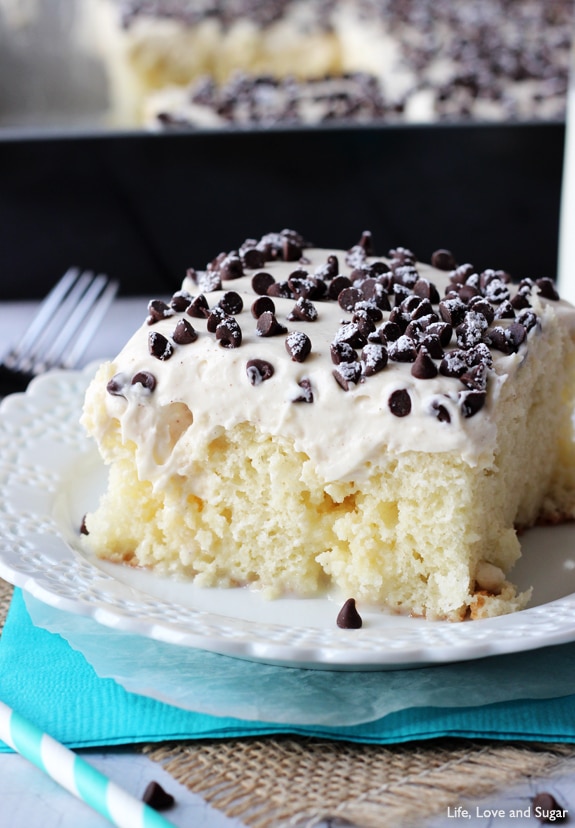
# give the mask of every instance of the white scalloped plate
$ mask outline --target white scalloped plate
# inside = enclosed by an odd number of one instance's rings
[[[462,623],[434,622],[371,611],[362,611],[364,624],[361,630],[341,630],[335,624],[340,598],[265,600],[260,594],[244,589],[199,589],[188,583],[158,577],[152,573],[97,561],[82,551],[78,531],[83,513],[94,506],[105,483],[105,472],[92,442],[87,439],[79,423],[83,395],[93,370],[81,372],[53,372],[34,381],[26,393],[6,398],[0,408],[0,575],[51,606],[94,618],[103,625],[166,642],[252,660],[309,668],[367,670],[436,664],[523,651],[575,640],[575,525],[532,530],[524,535],[523,556],[512,576],[521,589],[534,585],[532,606],[521,612],[496,618]]]

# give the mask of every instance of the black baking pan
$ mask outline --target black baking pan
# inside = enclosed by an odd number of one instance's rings
[[[0,131],[0,299],[41,296],[70,264],[97,269],[121,280],[123,294],[159,294],[175,289],[189,266],[201,268],[220,251],[236,248],[245,238],[288,227],[298,230],[317,246],[347,247],[355,244],[364,228],[372,230],[376,252],[384,255],[391,246],[408,246],[424,261],[439,247],[451,248],[459,262],[470,262],[477,268],[503,268],[517,278],[555,276],[564,140],[564,123],[345,127],[210,132],[22,134]]]

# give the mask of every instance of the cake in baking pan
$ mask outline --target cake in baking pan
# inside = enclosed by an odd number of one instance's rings
[[[508,575],[521,552],[518,532],[537,523],[563,521],[575,516],[573,425],[575,309],[558,298],[553,282],[545,277],[513,284],[501,269],[479,270],[439,248],[425,265],[407,248],[397,247],[378,257],[367,230],[354,245],[320,250],[295,231],[285,230],[242,242],[237,249],[221,253],[203,269],[190,269],[176,294],[149,302],[140,326],[118,356],[100,367],[86,394],[83,423],[109,468],[108,487],[95,511],[85,516],[85,544],[101,558],[188,579],[203,587],[248,587],[272,597],[280,595],[314,596],[332,591],[390,611],[453,621],[504,614],[524,607],[530,594],[517,592]]]
[[[369,75],[385,106],[374,114],[374,121],[429,122],[440,120],[546,120],[564,117],[573,21],[572,0],[484,0],[480,3],[434,0],[401,1],[385,0],[223,0],[85,0],[88,35],[107,65],[114,118],[121,123],[139,123],[151,113],[147,97],[159,90],[170,90],[163,106],[179,107],[174,87],[189,100],[209,80],[223,88],[218,94],[225,95],[227,82],[238,72],[257,78],[290,78],[301,85],[292,87],[292,97],[306,96],[305,82],[330,76],[332,91],[340,84],[342,96],[350,94],[346,75],[360,73]],[[354,124],[354,112],[347,111],[339,116]],[[188,124],[197,125],[187,110]],[[250,91],[255,95],[262,91],[255,85]]]

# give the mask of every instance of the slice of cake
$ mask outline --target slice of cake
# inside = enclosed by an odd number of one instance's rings
[[[375,123],[386,116],[386,108],[378,81],[372,76],[361,73],[332,76],[302,81],[294,77],[276,78],[269,76],[250,76],[244,73],[236,73],[227,83],[217,85],[210,77],[204,77],[187,88],[171,87],[148,97],[144,118],[147,126],[157,129],[240,127],[347,123],[351,121],[356,124]]]
[[[270,595],[312,596],[335,590],[362,603],[430,618],[459,620],[506,613],[524,607],[529,594],[518,594],[506,577],[520,554],[518,531],[539,522],[555,522],[575,516],[573,426],[575,309],[558,299],[552,280],[542,279],[511,285],[505,272],[457,264],[449,251],[435,251],[431,266],[418,263],[410,250],[398,246],[384,258],[373,256],[370,232],[348,250],[314,249],[299,234],[288,230],[245,241],[237,250],[221,253],[202,271],[189,270],[182,287],[169,300],[151,300],[141,326],[115,360],[102,365],[87,391],[83,421],[109,467],[109,485],[96,511],[85,516],[85,542],[99,557],[192,579],[199,586],[251,587]]]
[[[208,75],[218,82],[224,82],[236,71],[279,77],[293,75],[299,78],[318,77],[340,70],[339,49],[324,0],[275,0],[268,2],[253,0],[164,0],[160,4],[154,0],[86,0],[85,27],[91,31],[94,44],[105,61],[109,77],[112,112],[115,121],[124,124],[141,122],[146,97],[157,90],[175,85],[185,86],[201,76]]]

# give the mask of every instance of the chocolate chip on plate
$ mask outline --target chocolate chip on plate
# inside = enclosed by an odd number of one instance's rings
[[[145,803],[155,810],[160,811],[167,810],[173,806],[175,802],[175,800],[173,796],[164,790],[164,789],[160,784],[155,781],[151,781],[147,786],[142,797],[143,802]]]
[[[351,598],[345,601],[338,614],[336,620],[337,626],[343,629],[358,629],[362,627],[362,619],[357,610],[355,599]]]

